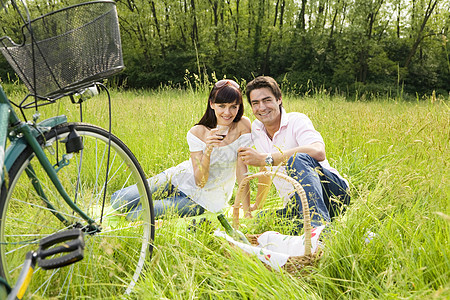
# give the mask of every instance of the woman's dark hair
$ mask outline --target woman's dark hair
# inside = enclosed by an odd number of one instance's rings
[[[214,110],[211,108],[210,103],[235,103],[240,106],[237,114],[233,121],[234,122],[238,122],[243,115],[244,111],[244,107],[242,99],[242,95],[240,89],[236,88],[231,84],[226,84],[219,87],[214,86],[210,93],[208,100],[207,107],[205,112],[201,119],[196,125],[202,125],[208,128],[215,128],[217,125],[217,119]]]

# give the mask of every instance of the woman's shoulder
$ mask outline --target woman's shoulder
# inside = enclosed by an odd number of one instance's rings
[[[191,134],[201,140],[204,141],[207,134],[209,130],[206,126],[202,125],[195,125],[188,131],[188,135]]]
[[[251,122],[249,118],[244,116],[242,116],[242,117],[237,124],[240,135],[247,133],[251,133]]]

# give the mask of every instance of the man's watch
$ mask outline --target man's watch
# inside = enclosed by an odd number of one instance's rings
[[[273,166],[274,162],[274,160],[271,154],[272,153],[268,153],[267,157],[265,158],[265,162],[267,166]]]

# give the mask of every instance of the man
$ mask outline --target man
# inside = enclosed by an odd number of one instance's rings
[[[335,169],[331,168],[326,158],[324,142],[319,132],[315,130],[313,124],[306,115],[295,112],[287,113],[282,106],[282,98],[280,88],[273,78],[265,76],[260,76],[251,81],[246,88],[246,95],[256,119],[252,125],[252,137],[256,150],[248,147],[239,148],[239,158],[243,160],[246,165],[257,166],[285,173],[299,182],[305,190],[311,214],[311,224],[316,227],[328,222],[346,208],[343,206],[349,204],[350,198],[347,192],[348,184]],[[301,218],[302,214],[302,204],[292,185],[284,180],[274,177],[273,183],[286,204],[285,208],[277,211],[278,216],[292,219]],[[257,197],[257,203],[267,195],[270,185],[271,178],[262,178],[260,182]]]

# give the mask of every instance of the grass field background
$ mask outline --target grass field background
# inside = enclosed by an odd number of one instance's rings
[[[218,238],[200,231],[194,234],[185,230],[191,220],[169,216],[157,231],[154,255],[132,298],[143,299],[450,299],[450,166],[450,112],[448,99],[423,98],[411,102],[381,98],[374,101],[350,101],[323,93],[312,96],[284,96],[283,104],[287,111],[297,111],[307,114],[326,142],[327,159],[351,184],[352,203],[345,215],[335,220],[325,241],[324,255],[316,266],[308,269],[308,275],[269,271],[257,258],[245,255]],[[207,91],[161,89],[157,91],[112,91],[112,131],[124,141],[134,153],[149,177],[190,158],[185,136],[187,132],[199,119],[206,107]],[[104,127],[108,127],[107,102],[104,94],[87,102],[84,108],[84,121]],[[56,113],[67,114],[71,121],[79,120],[76,107],[66,100],[62,100],[43,112],[43,116]],[[253,220],[244,221],[248,230],[253,233],[262,227]],[[273,189],[268,198],[273,205],[281,205]],[[376,234],[371,243],[364,243],[368,230]],[[220,226],[214,215],[206,214],[216,228]],[[247,103],[245,115],[254,120]]]

